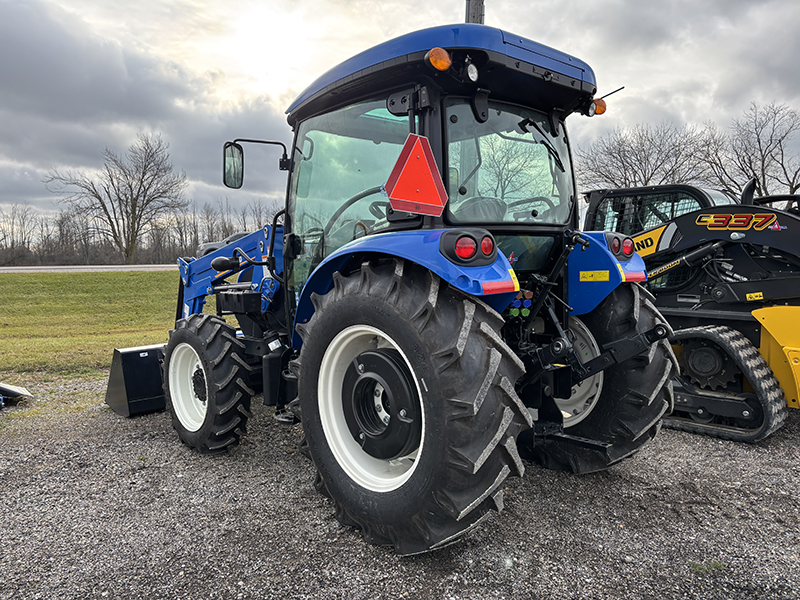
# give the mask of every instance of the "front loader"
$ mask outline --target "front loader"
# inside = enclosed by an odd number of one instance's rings
[[[502,508],[504,479],[524,472],[526,460],[580,473],[604,469],[635,453],[659,431],[662,416],[671,409],[674,356],[667,340],[670,330],[644,289],[645,269],[629,237],[603,232],[578,233],[576,191],[565,119],[572,112],[592,116],[599,106],[593,70],[580,60],[508,32],[475,24],[430,28],[399,37],[360,54],[323,74],[286,111],[295,138],[278,163],[288,174],[286,205],[272,224],[197,259],[180,259],[180,298],[163,365],[165,393],[180,439],[203,453],[221,452],[236,444],[246,432],[252,398],[260,393],[282,422],[302,421],[305,448],[317,468],[316,488],[333,499],[338,520],[361,529],[367,542],[392,546],[403,555],[445,546]],[[232,189],[243,186],[245,144],[283,144],[264,140],[238,139],[224,144],[223,180]],[[207,297],[216,298],[215,315],[204,311]]]
[[[656,304],[675,330],[671,339],[680,363],[680,372],[675,381],[675,411],[664,421],[670,427],[732,440],[759,442],[781,427],[787,417],[787,407],[800,408],[798,385],[800,378],[800,217],[796,208],[784,210],[777,207],[786,203],[795,206],[798,196],[753,197],[753,181],[739,198],[724,192],[686,185],[676,185],[594,191],[587,194],[586,228],[605,228],[633,237],[637,252],[644,258],[648,271],[647,289],[656,296]]]

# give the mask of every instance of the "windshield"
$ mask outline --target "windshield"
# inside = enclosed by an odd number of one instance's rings
[[[478,123],[467,100],[456,100],[447,108],[449,202],[447,212],[450,222],[484,223],[488,222],[537,223],[564,223],[569,219],[574,195],[571,164],[565,132],[562,127],[559,137],[552,137],[549,121],[545,114],[510,105],[489,102],[489,119],[483,123]]]
[[[309,274],[325,257],[352,240],[388,227],[387,210],[389,203],[381,188],[390,174],[409,132],[409,118],[390,115],[384,99],[363,102],[310,119],[301,124],[296,138],[294,162],[288,207],[293,233],[299,237],[299,256],[287,267],[289,288],[301,289]]]

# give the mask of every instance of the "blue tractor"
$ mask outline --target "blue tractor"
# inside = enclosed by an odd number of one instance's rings
[[[564,119],[573,112],[591,116],[600,108],[593,71],[580,60],[516,35],[476,23],[416,31],[367,50],[323,74],[286,111],[295,139],[278,164],[288,175],[286,205],[271,224],[203,257],[179,261],[181,281],[176,323],[164,353],[164,387],[175,427],[184,443],[207,454],[227,450],[244,436],[252,398],[260,392],[279,420],[303,422],[304,449],[317,467],[316,489],[333,499],[340,522],[360,528],[368,543],[392,545],[399,554],[414,554],[446,545],[502,508],[504,479],[523,474],[526,459],[550,468],[584,473],[603,469],[633,454],[659,431],[661,418],[673,405],[670,380],[676,363],[668,342],[669,328],[641,286],[646,271],[628,236],[603,232],[578,233],[577,195]],[[243,186],[244,143],[281,143],[240,139],[224,144],[224,183],[233,189]],[[210,295],[215,296],[216,315],[203,310]]]

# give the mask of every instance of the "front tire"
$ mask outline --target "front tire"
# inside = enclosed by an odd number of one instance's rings
[[[254,392],[247,384],[252,368],[246,361],[243,343],[237,339],[235,329],[219,317],[207,314],[195,314],[177,322],[175,329],[171,331],[165,353],[164,370],[164,389],[173,424],[181,440],[190,447],[206,454],[223,452],[240,441],[246,430],[246,425],[250,412],[250,402]]]
[[[662,417],[672,410],[674,402],[671,378],[676,371],[677,361],[668,340],[664,339],[651,346],[649,352],[615,365],[602,372],[602,378],[588,378],[589,388],[578,386],[582,402],[576,403],[574,398],[555,402],[565,413],[564,436],[551,436],[543,445],[533,448],[533,458],[546,468],[584,473],[602,470],[634,454],[659,432]],[[586,328],[577,337],[583,346],[589,346],[586,333],[602,348],[607,343],[648,331],[658,324],[666,322],[653,303],[653,297],[637,284],[618,286],[594,311],[580,317]],[[572,413],[577,404],[586,408],[584,412]],[[581,444],[580,439],[591,440],[595,444]],[[594,358],[591,348],[586,359]]]
[[[346,278],[336,273],[333,288],[323,296],[313,296],[315,312],[308,325],[298,326],[304,345],[294,367],[299,373],[299,394],[306,440],[318,472],[318,489],[333,499],[340,522],[360,528],[368,543],[393,546],[399,554],[415,554],[446,545],[488,517],[491,510],[502,510],[503,482],[510,473],[521,475],[525,470],[516,449],[516,434],[532,425],[530,416],[513,389],[524,367],[498,335],[503,319],[484,304],[444,284],[438,277],[423,268],[401,261],[367,263]]]

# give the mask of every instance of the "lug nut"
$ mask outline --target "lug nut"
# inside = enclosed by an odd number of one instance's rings
[[[405,417],[406,415],[407,414],[405,409],[401,409],[399,412],[399,416],[401,417]]]
[[[386,424],[388,425],[390,420],[389,416],[384,416],[383,419],[384,424]]]
[[[743,410],[742,412],[742,416],[745,418],[750,418],[751,414],[749,410]]]
[[[357,369],[359,373],[363,373],[364,371],[364,365],[362,364],[358,364]]]

